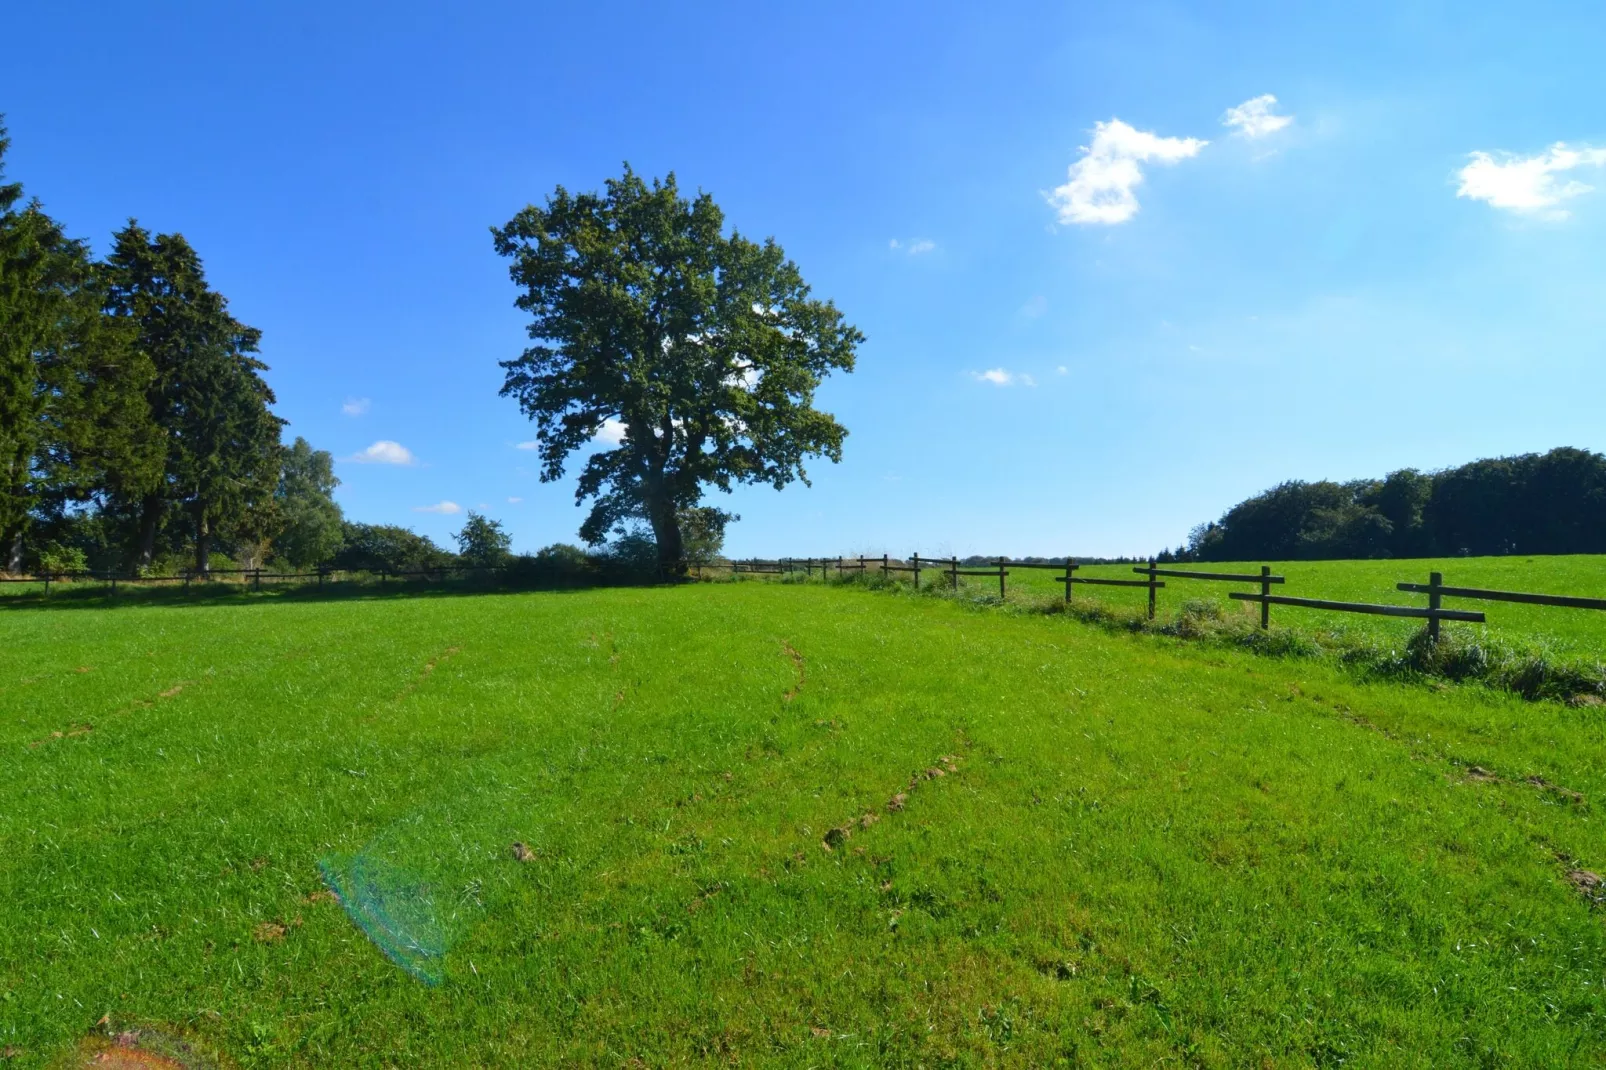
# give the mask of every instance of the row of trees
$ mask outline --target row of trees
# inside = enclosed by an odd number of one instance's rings
[[[319,561],[339,547],[342,530],[331,457],[299,439],[286,448],[258,352],[261,333],[231,316],[227,300],[208,286],[200,257],[180,234],[153,234],[133,221],[115,234],[109,256],[99,261],[16,183],[0,183],[0,564],[8,571],[79,566],[94,557],[102,567],[146,569],[186,549],[203,572],[219,548],[259,556],[270,545],[281,558],[297,565]],[[0,181],[10,141],[0,125]]]
[[[1606,553],[1606,455],[1578,449],[1558,448],[1546,453],[1480,460],[1441,472],[1396,471],[1383,478],[1342,483],[1289,481],[1238,504],[1217,521],[1194,528],[1185,549],[1167,554],[1169,560],[1223,561],[1373,558],[1473,555]]]

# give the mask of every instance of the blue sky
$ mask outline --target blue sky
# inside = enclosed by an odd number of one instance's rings
[[[818,399],[851,430],[842,465],[813,464],[813,488],[749,489],[717,502],[742,514],[727,548],[742,555],[873,552],[1138,554],[1171,545],[1239,499],[1287,478],[1349,478],[1563,445],[1606,448],[1606,116],[1606,6],[1579,3],[835,4],[276,3],[42,3],[9,12],[0,98],[14,141],[7,172],[100,251],[125,218],[188,236],[239,318],[264,330],[264,354],[288,429],[341,458],[339,500],[353,519],[409,524],[447,543],[463,515],[419,510],[449,502],[503,519],[521,550],[575,537],[573,481],[542,486],[526,442],[534,431],[499,390],[499,366],[526,344],[512,288],[487,232],[555,188],[596,189],[622,165],[709,191],[744,234],[776,237],[815,287],[867,334],[856,373],[828,382]]]

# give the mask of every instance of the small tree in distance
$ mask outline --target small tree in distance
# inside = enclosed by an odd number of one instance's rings
[[[796,478],[808,482],[803,460],[820,454],[839,462],[846,431],[831,415],[813,408],[814,391],[830,371],[851,371],[861,335],[830,302],[813,299],[798,269],[771,238],[760,244],[724,230],[724,216],[708,194],[683,199],[672,175],[649,186],[627,167],[603,194],[555,191],[544,207],[528,206],[493,234],[498,253],[511,259],[510,276],[522,291],[515,304],[534,318],[527,331],[535,344],[508,362],[503,389],[536,424],[543,482],[562,478],[567,458],[607,430],[618,446],[589,456],[578,480],[577,501],[594,500],[579,534],[593,546],[637,520],[651,525],[660,567],[671,571],[684,565],[684,523],[710,484],[728,492],[737,483],[785,486]]]
[[[477,567],[494,567],[504,565],[510,559],[511,536],[504,531],[501,523],[472,510],[468,514],[463,529],[454,535],[459,547],[459,556],[464,564]]]

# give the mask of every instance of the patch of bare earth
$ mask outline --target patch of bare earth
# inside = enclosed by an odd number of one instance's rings
[[[937,763],[913,774],[905,790],[895,793],[885,805],[885,812],[890,815],[902,812],[906,808],[911,793],[915,792],[922,784],[937,780],[958,772],[958,758],[953,755],[942,755]],[[881,814],[872,811],[827,830],[820,845],[828,852],[836,852],[857,831],[866,830],[881,820]]]
[[[217,1059],[203,1052],[181,1036],[163,1029],[113,1026],[107,1016],[97,1022],[98,1031],[84,1038],[67,1059],[52,1064],[57,1066],[90,1067],[108,1070],[216,1070],[221,1065]]]

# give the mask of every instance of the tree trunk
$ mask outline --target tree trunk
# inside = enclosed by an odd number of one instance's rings
[[[157,529],[163,505],[161,495],[149,494],[142,500],[138,544],[135,564],[137,569],[143,569],[152,565]]]
[[[682,540],[675,508],[671,503],[655,504],[651,509],[651,521],[657,546],[660,572],[666,576],[681,576],[686,572]]]
[[[211,534],[204,506],[198,504],[195,508],[195,537],[196,571],[204,578],[209,576],[209,565]]]
[[[20,525],[8,542],[6,558],[6,572],[15,575],[20,574],[22,570],[23,554],[23,532]]]

